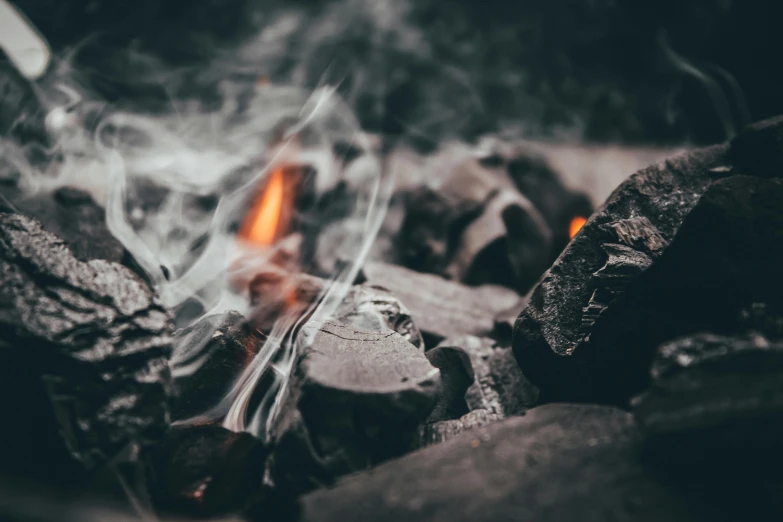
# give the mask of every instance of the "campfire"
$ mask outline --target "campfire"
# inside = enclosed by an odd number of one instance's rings
[[[193,64],[176,60],[180,48],[146,55],[147,32],[111,51],[101,45],[65,46],[31,5],[0,0],[0,47],[9,59],[0,66],[0,370],[7,424],[0,450],[0,519],[31,521],[84,520],[410,521],[614,520],[729,521],[780,516],[783,415],[783,357],[783,116],[761,120],[711,145],[650,146],[558,142],[517,132],[466,84],[465,76],[435,63],[436,37],[408,26],[409,5],[344,0],[308,10],[301,6],[242,11],[255,31],[219,45]],[[665,58],[704,84],[729,132],[729,111],[745,112],[730,74],[725,88],[677,54],[662,36]],[[410,53],[416,58],[389,72],[388,93],[375,84],[379,70]],[[486,118],[498,125],[461,134],[458,122]],[[481,118],[465,107],[486,104]]]

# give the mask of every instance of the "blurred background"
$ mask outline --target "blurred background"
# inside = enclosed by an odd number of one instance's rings
[[[109,100],[142,102],[152,110],[172,97],[195,96],[207,100],[222,78],[199,73],[200,63],[224,59],[226,76],[248,75],[271,81],[313,87],[325,81],[340,81],[340,91],[354,107],[366,128],[409,137],[422,147],[431,147],[448,135],[469,139],[490,131],[514,136],[585,142],[664,145],[712,143],[723,140],[745,122],[783,112],[783,80],[775,59],[781,48],[780,3],[761,0],[415,0],[131,0],[13,0],[51,44],[55,54],[75,65],[84,83]],[[165,81],[165,71],[191,71],[175,85]],[[132,51],[146,59],[134,61]]]

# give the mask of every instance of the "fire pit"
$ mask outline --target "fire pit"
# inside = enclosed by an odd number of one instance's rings
[[[0,519],[29,521],[82,520],[413,521],[619,520],[730,521],[783,516],[780,436],[783,431],[783,272],[783,117],[763,120],[702,148],[676,137],[671,146],[553,142],[561,117],[521,114],[516,98],[501,115],[496,106],[509,84],[531,93],[513,64],[500,65],[509,76],[471,86],[477,66],[449,67],[449,60],[468,56],[427,13],[443,13],[443,23],[481,27],[496,15],[499,42],[510,43],[506,8],[492,7],[468,24],[469,7],[343,0],[316,6],[234,4],[218,19],[214,7],[196,1],[187,30],[165,16],[168,2],[154,8],[174,36],[165,39],[126,12],[136,28],[76,45],[31,3],[0,0],[0,46],[10,59],[0,64],[0,398],[7,414],[0,451]],[[727,128],[743,122],[744,102],[730,75],[692,66],[663,35],[656,42],[674,68],[703,82]],[[123,13],[100,3],[59,11],[64,20],[111,19]]]

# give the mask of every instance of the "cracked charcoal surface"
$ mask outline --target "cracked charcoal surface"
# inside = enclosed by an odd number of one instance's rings
[[[449,440],[466,431],[493,423],[502,420],[502,416],[492,413],[485,409],[478,409],[470,412],[457,419],[451,420],[446,420],[424,425],[420,428],[415,444],[415,448],[419,448],[443,442]]]
[[[170,318],[145,284],[126,268],[104,260],[78,261],[60,239],[42,230],[38,222],[19,214],[0,214],[0,351],[4,410],[14,422],[14,428],[4,430],[2,467],[29,476],[78,484],[80,478],[113,458],[125,448],[140,448],[155,440],[167,429],[169,418],[167,399],[171,382],[167,362],[171,347],[169,335]]]
[[[545,400],[583,400],[622,401],[628,399],[633,382],[615,386],[615,379],[625,379],[620,374],[630,372],[635,379],[639,374],[638,364],[631,371],[624,368],[626,362],[637,363],[633,345],[623,344],[624,357],[606,355],[600,363],[601,376],[609,382],[597,383],[597,363],[586,354],[602,352],[591,337],[596,322],[626,290],[629,282],[646,271],[664,252],[685,218],[712,182],[709,169],[723,164],[726,146],[716,146],[675,157],[638,172],[621,185],[592,217],[539,282],[532,294],[529,303],[515,324],[514,353],[526,376],[541,388]]]
[[[566,521],[678,521],[697,520],[685,506],[685,498],[660,483],[642,464],[638,431],[630,414],[610,407],[564,404],[543,406],[529,411],[522,417],[517,417],[469,431],[445,442],[428,447],[365,472],[341,479],[334,487],[314,492],[302,497],[302,522],[359,520],[429,522],[549,520]]]
[[[307,326],[312,345],[301,345],[294,371],[283,398],[281,413],[271,431],[271,438],[274,448],[270,467],[275,484],[289,491],[304,491],[320,485],[330,484],[339,476],[368,467],[404,453],[410,446],[419,424],[425,419],[434,406],[440,392],[439,373],[418,349],[394,332],[371,332],[334,322],[327,322],[319,329],[313,325]]]

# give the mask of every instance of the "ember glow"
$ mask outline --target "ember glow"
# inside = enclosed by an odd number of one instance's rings
[[[583,227],[587,220],[587,218],[580,216],[575,216],[571,221],[569,227],[569,238],[573,238],[579,231]]]
[[[239,232],[239,238],[259,246],[269,246],[273,244],[277,236],[281,223],[281,217],[283,210],[285,187],[284,171],[283,166],[272,168],[268,181],[249,211]]]

